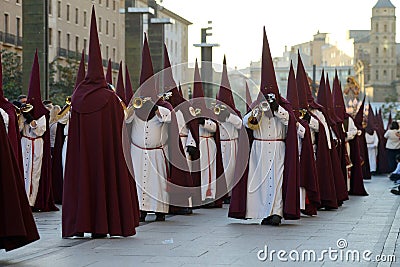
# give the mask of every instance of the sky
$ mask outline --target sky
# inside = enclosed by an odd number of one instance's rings
[[[208,26],[207,21],[212,20],[212,35],[206,40],[210,43],[219,43],[220,47],[213,49],[213,62],[217,63],[223,59],[223,54],[227,55],[227,63],[230,68],[238,67],[240,69],[249,66],[251,61],[257,61],[261,59],[262,41],[262,30],[265,26],[273,57],[282,56],[286,45],[288,49],[293,45],[312,40],[313,36],[318,31],[331,34],[330,43],[335,44],[352,57],[353,51],[352,42],[347,40],[347,30],[369,30],[372,8],[379,0],[247,0],[243,1],[235,0],[163,0],[162,5],[193,23],[189,28],[189,62],[194,62],[195,58],[200,58],[200,48],[193,47],[193,43],[200,43],[201,29]],[[390,0],[396,7],[400,7],[400,0]],[[400,29],[400,22],[398,18],[396,27]],[[400,35],[396,35],[397,43]]]

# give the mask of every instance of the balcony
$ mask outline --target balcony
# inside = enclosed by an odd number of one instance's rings
[[[14,34],[7,33],[0,31],[0,42],[2,42],[5,44],[18,46],[22,47],[22,37],[14,35]]]
[[[81,56],[81,52],[68,50],[67,49],[58,47],[57,50],[57,57],[62,58],[69,59],[80,60]],[[113,70],[118,70],[119,68],[119,64],[115,62],[112,62],[111,65]],[[103,59],[102,62],[103,66],[106,67],[107,67],[108,61],[109,60]],[[88,60],[88,56],[86,53],[85,58],[86,63]]]

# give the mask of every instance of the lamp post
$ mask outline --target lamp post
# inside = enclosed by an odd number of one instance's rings
[[[219,47],[219,44],[213,43],[207,43],[207,36],[212,36],[211,29],[212,31],[212,21],[208,21],[208,27],[201,29],[201,44],[194,44],[195,47],[201,47],[201,59],[202,63],[201,68],[201,74],[203,82],[203,87],[205,96],[210,98],[214,98],[216,94],[213,89],[213,79],[212,56],[212,47]]]

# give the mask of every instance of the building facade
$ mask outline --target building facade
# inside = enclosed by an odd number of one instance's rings
[[[0,14],[2,17],[0,20],[0,50],[4,49],[9,51],[16,52],[22,57],[22,0],[0,0],[1,9]]]
[[[386,97],[399,95],[396,88],[398,83],[397,81],[400,76],[399,69],[399,60],[397,51],[399,46],[396,42],[396,22],[395,7],[390,0],[378,0],[372,9],[371,24],[370,30],[358,31],[360,30],[353,30],[349,31],[349,38],[354,39],[354,58],[356,75],[361,86],[361,90],[365,90],[365,93],[375,102],[384,102]]]

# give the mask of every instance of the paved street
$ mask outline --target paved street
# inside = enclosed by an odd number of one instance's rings
[[[387,177],[376,176],[370,181],[366,181],[366,187],[371,196],[365,197],[351,197],[339,211],[321,211],[317,217],[304,217],[299,221],[284,221],[280,227],[262,226],[255,220],[242,221],[227,218],[227,206],[222,209],[205,209],[195,210],[192,216],[169,216],[165,222],[146,222],[137,229],[137,235],[130,238],[118,238],[93,240],[88,237],[80,239],[61,239],[61,212],[45,213],[36,213],[35,217],[41,237],[39,241],[11,252],[0,251],[0,266],[12,265],[17,266],[220,266],[305,266],[396,266],[400,266],[400,242],[398,237],[400,225],[400,197],[389,193],[392,184]],[[345,256],[349,250],[358,250],[361,260],[365,250],[371,250],[366,255],[372,262],[347,262]],[[268,257],[272,250],[285,250],[286,254],[281,254],[281,259],[288,259],[286,263],[279,260],[277,252],[263,261],[259,261],[257,254],[261,259],[266,254],[258,252],[268,246]],[[395,255],[398,262],[390,263],[375,262],[375,255]],[[316,254],[316,261],[309,261],[306,251],[314,250]],[[330,248],[338,251],[335,255],[321,252]],[[338,245],[338,239],[345,239]],[[295,264],[296,255],[300,256]],[[155,219],[149,215],[148,220]]]

